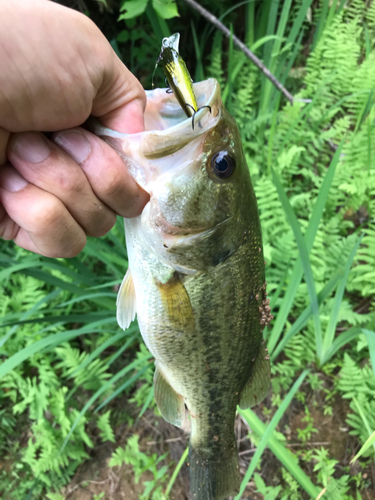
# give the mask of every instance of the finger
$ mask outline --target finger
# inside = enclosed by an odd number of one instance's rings
[[[98,198],[92,190],[85,174],[73,158],[51,141],[47,139],[39,132],[12,134],[8,150],[8,157],[12,164],[23,177],[29,182],[58,198],[65,206],[87,235],[94,236],[101,236],[105,234],[112,228],[116,221],[116,214]],[[83,161],[91,155],[91,147],[89,142],[82,136],[79,160]]]
[[[134,180],[120,156],[107,144],[93,134],[83,129],[72,129],[72,130],[60,132],[54,136],[54,141],[80,164],[83,171],[87,177],[92,189],[98,198],[118,214],[124,217],[134,217],[140,215],[145,205],[149,200],[149,196]],[[91,149],[91,153],[84,161],[80,161],[82,157],[81,152],[85,141],[89,142]]]
[[[102,83],[93,102],[92,115],[98,117],[103,125],[120,132],[129,133],[135,133],[144,131],[144,112],[146,104],[146,95],[142,86],[135,76],[130,72],[113,51],[107,57],[107,62]]]
[[[0,238],[7,240],[12,240],[16,237],[19,230],[19,226],[12,220],[6,212],[4,207],[0,204]]]
[[[18,246],[48,257],[72,257],[78,254],[85,246],[86,238],[84,231],[71,215],[62,202],[58,198],[28,182],[11,165],[5,165],[0,168],[0,202],[3,206],[7,214],[3,214],[0,224],[0,236],[4,238],[13,239]]]
[[[103,119],[106,125],[124,132],[137,132],[143,130],[143,112],[145,101],[145,94],[139,82],[126,68],[117,56],[108,41],[98,28],[86,15],[53,2],[42,0],[30,2],[22,0],[11,2],[0,2],[0,31],[3,35],[0,50],[1,67],[0,76],[0,108],[2,112],[0,118],[0,126],[14,132],[29,130],[37,130],[54,131],[74,127],[83,123],[91,113]],[[26,32],[28,44],[22,43]],[[36,58],[39,64],[32,64]]]
[[[6,150],[8,141],[10,134],[9,132],[2,128],[0,128],[0,166],[3,165],[6,161]]]

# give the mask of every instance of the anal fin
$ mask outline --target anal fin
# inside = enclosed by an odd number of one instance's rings
[[[268,352],[263,341],[260,347],[254,363],[254,365],[249,379],[242,390],[239,405],[241,409],[247,409],[261,402],[265,397],[267,395],[270,383],[270,364]]]
[[[183,397],[173,389],[162,371],[158,362],[156,362],[156,367],[154,377],[154,396],[158,407],[164,419],[175,426],[181,427],[183,424],[185,416],[185,406]]]
[[[134,285],[133,280],[130,269],[129,267],[125,275],[118,293],[116,305],[117,305],[117,320],[120,327],[124,330],[129,327],[130,323],[134,320],[136,313],[136,298]]]

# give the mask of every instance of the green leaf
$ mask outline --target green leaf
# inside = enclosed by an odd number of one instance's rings
[[[313,209],[305,235],[305,239],[308,252],[311,251],[327,200],[329,192],[336,169],[341,153],[343,142],[342,142],[335,153],[321,187]],[[300,256],[294,266],[288,287],[283,298],[282,304],[278,313],[270,336],[267,345],[271,355],[280,337],[289,313],[293,304],[294,298],[301,280],[303,274],[303,270]]]
[[[292,387],[273,417],[270,423],[269,423],[265,432],[262,436],[262,438],[252,459],[243,479],[241,485],[239,493],[234,500],[240,500],[242,495],[244,492],[261,458],[262,454],[274,432],[280,420],[289,406],[293,398],[309,371],[310,370],[304,370]],[[240,415],[247,420],[247,410],[243,411],[239,410]],[[250,426],[252,425],[248,422]]]
[[[322,357],[322,336],[319,312],[319,307],[311,265],[309,257],[309,251],[303,236],[296,216],[283,188],[278,176],[273,168],[271,168],[272,177],[275,185],[282,205],[293,232],[299,251],[311,305],[315,329],[316,351],[317,358],[321,361]]]
[[[81,328],[69,331],[51,335],[28,346],[18,352],[10,358],[3,362],[0,366],[0,379],[24,361],[33,355],[52,345],[59,345],[78,336],[79,335],[91,333],[98,327],[102,325],[115,322],[116,320],[107,318],[89,324]]]
[[[294,335],[297,333],[306,325],[312,314],[312,309],[310,304],[304,310],[290,328],[283,338],[279,343],[274,351],[271,356],[271,361],[274,361]],[[328,297],[339,281],[343,274],[341,270],[335,274],[318,294],[318,304],[321,305],[327,297]]]
[[[332,356],[342,347],[346,344],[350,342],[359,335],[363,331],[359,328],[353,327],[348,330],[342,333],[335,339],[331,345],[323,355],[322,364],[327,363]]]
[[[374,449],[374,455],[375,453],[375,439],[372,439],[373,434],[371,429],[367,418],[358,401],[355,397],[352,397],[353,401],[361,418],[364,425],[368,433],[369,437],[366,441],[365,445],[369,440],[370,442],[366,449],[370,446],[372,445]],[[363,450],[362,453],[366,451],[367,450]]]
[[[107,348],[123,338],[125,336],[127,336],[138,329],[135,327],[131,327],[125,331],[121,331],[112,337],[111,337],[97,348],[71,373],[70,377],[74,377],[77,373],[85,368],[94,360],[99,357],[100,354]],[[124,350],[128,347],[133,343],[137,336],[133,335],[125,344],[125,348]]]
[[[129,379],[116,390],[101,404],[95,409],[95,412],[97,412],[105,406],[113,399],[127,388],[134,384],[151,366],[151,364],[147,364],[149,365],[145,366]]]
[[[148,408],[154,396],[154,387],[152,386],[145,402],[137,418],[137,423],[139,420]]]
[[[98,418],[97,426],[100,431],[100,436],[102,440],[103,441],[107,441],[116,442],[115,437],[112,428],[110,424],[110,410],[109,410]]]
[[[183,465],[186,461],[188,456],[189,448],[187,446],[179,461],[172,475],[165,491],[165,496],[167,499],[170,492],[177,477],[177,476],[181,469]]]
[[[152,5],[157,14],[163,19],[169,19],[175,17],[179,17],[179,12],[178,14],[177,6],[174,0],[152,0]]]
[[[344,276],[340,281],[337,288],[335,296],[334,303],[331,313],[329,321],[323,341],[323,350],[322,355],[325,356],[325,352],[329,349],[333,342],[335,334],[338,318],[339,312],[343,297],[348,277],[353,260],[360,244],[363,238],[364,234],[362,234],[354,246],[347,260],[345,267]]]
[[[273,436],[271,434],[268,438],[267,445],[272,452],[280,461],[284,466],[297,480],[303,489],[315,500],[321,490],[315,486],[299,466],[297,458],[281,443]],[[243,417],[250,426],[251,430],[255,432],[258,436],[262,436],[267,432],[267,427],[255,414],[252,410],[238,410],[239,414]]]
[[[375,430],[366,441],[359,451],[351,461],[351,463],[354,463],[358,458],[364,454],[371,445],[374,446],[375,446]]]
[[[365,329],[361,329],[364,334],[366,338],[368,344],[370,355],[372,367],[375,376],[375,332]]]
[[[311,498],[315,500],[320,493],[320,489],[316,487],[302,469],[299,467],[297,458],[281,443],[272,435],[267,437],[267,445],[273,453],[288,470],[294,478],[296,478],[302,488],[309,494]],[[252,410],[238,410],[241,416],[246,420],[253,432],[254,432],[261,437],[266,433],[267,427],[256,415]]]
[[[119,10],[124,13],[119,16],[118,20],[129,19],[139,16],[145,12],[149,0],[130,0],[124,2]]]
[[[118,380],[124,376],[130,371],[137,367],[138,365],[143,363],[145,359],[149,359],[153,356],[149,353],[145,358],[135,360],[120,371],[104,384],[102,385],[86,403],[79,414],[76,418],[61,447],[59,453],[61,455],[69,440],[82,417],[94,402],[114,384]]]

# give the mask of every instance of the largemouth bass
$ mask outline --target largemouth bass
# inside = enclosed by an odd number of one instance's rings
[[[129,268],[119,291],[117,305],[117,316],[120,326],[126,329],[137,313],[140,330],[147,346],[155,358],[155,399],[163,417],[176,426],[183,425],[186,405],[191,419],[191,430],[189,458],[192,496],[198,500],[217,500],[236,493],[239,487],[238,453],[234,433],[234,423],[237,405],[247,408],[261,401],[268,391],[270,375],[269,359],[262,338],[262,331],[271,318],[269,303],[267,298],[261,232],[256,200],[236,123],[223,106],[218,82],[212,79],[193,84],[199,110],[195,115],[195,129],[174,96],[162,88],[147,93],[147,105],[145,113],[146,131],[128,136],[103,128],[95,131],[118,151],[135,180],[150,194],[150,200],[139,217],[125,221]]]

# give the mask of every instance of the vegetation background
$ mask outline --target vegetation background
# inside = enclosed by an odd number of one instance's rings
[[[268,288],[275,319],[265,333],[272,361],[272,387],[266,400],[253,410],[240,411],[236,423],[243,483],[238,499],[290,499],[365,500],[375,498],[375,144],[375,0],[278,0],[201,2],[255,52],[296,98],[291,106],[233,44],[183,1],[163,0],[68,0],[60,2],[82,11],[96,22],[123,61],[148,89],[162,38],[178,30],[181,34],[181,53],[196,82],[210,76],[219,79],[225,104],[238,122],[259,206],[263,232]],[[7,500],[188,499],[188,470],[185,464],[188,434],[165,423],[155,407],[152,388],[153,362],[141,339],[136,322],[125,332],[118,329],[115,317],[116,292],[128,265],[122,224],[121,220],[105,238],[89,240],[83,252],[74,259],[50,259],[29,253],[5,241],[0,242],[0,279],[4,290],[0,297],[0,497]],[[156,74],[156,86],[165,86],[161,69]]]

